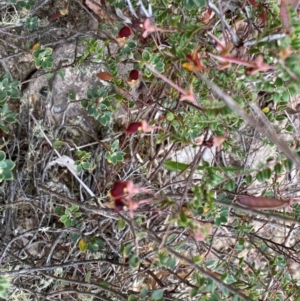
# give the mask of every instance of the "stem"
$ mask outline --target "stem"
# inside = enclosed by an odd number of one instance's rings
[[[188,92],[185,90],[181,88],[181,87],[174,83],[169,79],[162,74],[158,71],[151,65],[147,63],[146,62],[146,67],[152,71],[155,74],[171,86],[176,89],[176,90],[184,95],[188,95]]]

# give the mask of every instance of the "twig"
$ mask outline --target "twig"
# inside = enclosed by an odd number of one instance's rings
[[[239,43],[239,38],[237,36],[233,31],[225,19],[222,15],[219,10],[211,1],[207,1],[209,7],[220,17],[222,22],[225,26],[229,32],[231,36],[233,44],[237,46],[240,42]]]
[[[263,38],[259,40],[255,39],[250,40],[246,41],[243,45],[247,47],[248,46],[252,46],[258,43],[263,42],[269,42],[275,40],[284,39],[282,38],[286,37],[286,35],[285,33],[280,33],[272,35],[271,35]]]
[[[111,219],[118,220],[118,219],[113,212],[113,210],[106,208],[99,208],[95,206],[93,206],[76,201],[67,197],[66,196],[55,191],[50,190],[49,188],[44,185],[39,184],[38,187],[39,188],[47,192],[51,195],[53,195],[60,199],[61,200],[66,202],[69,204],[73,205],[77,205],[80,209],[107,217]]]
[[[72,267],[77,265],[94,264],[103,263],[107,263],[123,267],[128,267],[128,264],[124,263],[117,262],[107,259],[90,259],[92,260],[71,261],[54,265],[45,266],[39,267],[28,268],[24,268],[17,270],[10,271],[0,272],[0,277],[3,276],[14,276],[18,275],[34,273],[44,271],[51,271],[56,269],[68,267]]]
[[[246,301],[255,301],[251,298],[250,298],[240,291],[229,285],[225,283],[219,278],[216,275],[216,274],[211,271],[205,269],[194,263],[191,259],[187,258],[176,251],[171,247],[164,245],[164,247],[168,252],[174,256],[179,260],[186,263],[191,267],[192,267],[206,277],[210,279],[219,285],[227,289],[236,296],[237,296]],[[133,221],[136,227],[142,231],[142,230],[147,232],[149,239],[153,240],[154,241],[159,245],[161,244],[161,238],[157,235],[152,230],[142,227],[140,227],[137,223]]]
[[[87,186],[77,175],[75,170],[70,167],[71,166],[65,165],[75,178],[80,184],[87,192],[91,197],[95,197],[95,195]],[[53,147],[52,143],[47,136],[31,112],[30,115],[32,119],[33,119],[36,125],[39,129],[50,146]],[[53,149],[54,151],[58,157],[62,159],[62,157],[58,151],[54,148]]]

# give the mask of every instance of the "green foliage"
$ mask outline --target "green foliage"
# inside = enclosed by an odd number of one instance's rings
[[[237,2],[222,8],[222,12],[213,14],[204,0],[153,0],[153,18],[147,38],[142,37],[145,27],[131,23],[133,34],[120,41],[117,35],[124,22],[120,20],[100,25],[101,41],[94,36],[84,41],[84,51],[74,60],[74,66],[87,62],[100,63],[107,73],[107,78],[100,78],[111,87],[89,87],[86,98],[80,100],[83,108],[109,132],[109,143],[105,143],[105,158],[110,165],[105,184],[94,173],[94,153],[80,150],[75,151],[77,172],[90,171],[80,175],[94,179],[91,186],[106,197],[108,191],[116,180],[141,182],[141,189],[130,192],[127,184],[121,197],[105,204],[102,212],[110,214],[107,220],[99,219],[106,231],[109,247],[98,237],[99,233],[87,234],[93,226],[99,227],[97,214],[85,219],[87,231],[69,234],[69,238],[82,252],[101,253],[105,246],[109,251],[108,260],[113,252],[123,259],[125,275],[143,276],[150,271],[153,279],[149,285],[143,278],[143,287],[123,291],[128,301],[168,299],[171,291],[173,299],[205,301],[230,300],[238,301],[243,299],[235,292],[240,292],[253,299],[286,300],[292,295],[297,301],[299,288],[288,269],[288,257],[293,258],[298,250],[265,238],[274,227],[263,224],[265,232],[255,230],[251,211],[231,205],[242,194],[253,194],[253,189],[263,196],[286,195],[279,178],[288,176],[296,167],[280,153],[281,149],[274,146],[265,138],[264,131],[258,132],[260,121],[255,129],[248,127],[238,112],[231,109],[200,79],[202,75],[218,86],[223,94],[228,93],[239,106],[254,118],[250,104],[256,103],[263,115],[275,128],[273,132],[291,137],[290,143],[297,149],[297,133],[291,119],[291,108],[291,97],[300,93],[299,76],[300,25],[296,11],[290,13],[291,32],[286,31],[285,38],[280,37],[281,27],[277,4],[261,1],[246,1],[242,6]],[[19,97],[19,84],[6,75],[0,80],[0,128],[8,134],[10,124],[15,122],[17,114],[8,111],[8,100]],[[139,135],[124,134],[126,125],[113,124],[113,114],[120,105],[128,111],[128,122],[145,120],[155,127]],[[65,227],[80,227],[83,217],[77,206],[55,208]],[[51,48],[39,48],[31,53],[37,68],[52,69],[54,61]],[[119,18],[123,13],[130,15],[129,1],[110,0],[113,10],[118,8]],[[128,84],[128,70],[136,69],[144,76],[136,87]],[[0,181],[12,178],[13,161],[5,160],[5,153],[0,152],[0,169],[9,171],[12,177],[4,177]],[[249,159],[257,149],[272,146],[275,153],[261,155],[259,159]],[[26,27],[30,32],[39,28],[39,17],[27,17]],[[260,56],[272,69],[256,70],[255,60]],[[288,210],[288,218],[300,218],[300,204],[295,204],[293,210]],[[35,1],[12,1],[19,8],[30,9]],[[54,137],[53,146],[62,150],[67,145],[61,137]],[[177,160],[182,149],[191,154],[191,158]],[[68,90],[66,95],[72,102],[76,100],[75,90]],[[92,281],[91,267],[83,278],[87,282]],[[104,284],[110,288],[115,287],[113,279]],[[132,1],[132,6],[138,10],[140,1]],[[254,259],[248,254],[248,250],[256,250]],[[193,266],[179,256],[193,260]],[[277,283],[270,290],[264,284]],[[210,159],[204,159],[204,152],[211,154]],[[194,102],[181,96],[194,96]],[[156,284],[154,274],[164,285]],[[276,229],[282,226],[279,219],[276,223]],[[183,255],[177,256],[169,247]],[[241,31],[238,24],[246,26]],[[236,34],[239,42],[233,41]],[[107,56],[107,45],[111,52]],[[181,288],[188,283],[188,289]],[[217,245],[218,239],[223,248]],[[204,272],[197,272],[197,267]]]
[[[2,182],[4,180],[11,180],[13,179],[13,175],[12,171],[15,166],[15,163],[9,159],[6,159],[6,154],[2,151],[0,151],[0,182]]]
[[[103,126],[107,126],[111,121],[112,117],[112,104],[113,100],[111,95],[109,95],[107,91],[103,88],[97,87],[89,89],[88,90],[86,99],[81,100],[81,105],[86,109],[88,114],[93,117],[100,122]]]
[[[159,301],[164,300],[163,298],[164,290],[162,289],[156,289],[158,290],[154,290],[151,295],[151,300]]]
[[[91,253],[95,253],[99,251],[99,249],[101,249],[105,247],[105,243],[100,239],[96,237],[91,237],[93,238],[83,238],[79,240],[78,245],[79,248],[81,252],[90,251]]]
[[[160,72],[164,72],[164,68],[165,68],[164,62],[162,56],[156,53],[152,53],[145,49],[142,54],[142,56],[140,60],[140,67],[142,68],[146,62],[152,65],[156,70]],[[153,74],[152,73],[147,67],[145,70],[145,74],[148,78],[149,77]],[[136,57],[137,59],[137,56]]]
[[[91,154],[88,152],[83,151],[79,150],[76,150],[75,154],[79,159],[75,161],[76,169],[77,172],[79,173],[83,171],[84,170],[92,171],[94,167],[94,165],[91,161]]]
[[[8,295],[7,293],[7,289],[10,287],[10,283],[8,279],[4,277],[0,277],[0,297],[4,299],[7,299]]]
[[[70,206],[72,207],[66,207],[64,211],[62,206],[61,208],[60,206],[55,209],[55,213],[61,216],[60,219],[61,222],[64,223],[65,227],[69,227],[74,226],[78,223],[78,219],[82,214],[83,213],[79,212],[79,207],[75,205]]]
[[[17,9],[21,10],[22,9],[24,8],[28,10],[32,8],[35,4],[35,1],[33,0],[6,0],[7,3],[11,3],[16,5]]]
[[[0,110],[0,129],[1,129],[6,133],[10,132],[8,126],[13,123],[16,122],[16,118],[18,114],[10,111],[7,104],[5,104]]]
[[[0,105],[3,106],[9,99],[10,98],[19,98],[20,93],[19,90],[19,85],[20,85],[19,81],[13,80],[11,79],[9,74],[5,74],[4,76],[0,78]]]
[[[28,10],[29,10],[35,5],[35,1],[31,0],[22,0],[17,2],[17,6],[19,9],[23,9],[24,8]]]
[[[38,49],[33,51],[32,56],[35,63],[35,65],[37,69],[41,68],[41,67],[45,69],[52,68],[54,60],[52,53],[53,52],[52,48],[46,47],[48,48],[42,48],[42,47]]]
[[[29,31],[37,30],[39,26],[39,19],[36,17],[28,17],[26,20],[26,26]]]
[[[85,40],[84,42],[85,46],[85,50],[82,55],[78,56],[77,61],[78,59],[78,64],[82,63],[84,60],[89,59],[90,59],[97,62],[98,61],[100,61],[104,59],[105,52],[104,51],[104,45],[97,40],[95,39],[91,39],[89,40]]]
[[[110,163],[114,165],[118,163],[119,162],[123,162],[125,153],[124,152],[119,150],[119,140],[115,140],[111,145],[110,149],[112,150],[106,152],[105,155],[106,160]]]

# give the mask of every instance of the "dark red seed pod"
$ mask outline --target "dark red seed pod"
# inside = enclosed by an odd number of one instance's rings
[[[123,211],[125,206],[126,206],[122,199],[115,199],[115,212],[119,213],[119,212]]]
[[[123,182],[117,181],[119,182],[115,182],[111,190],[110,191],[110,197],[114,199],[119,199],[125,195],[128,191],[128,182]]]
[[[131,134],[136,133],[138,131],[142,130],[142,122],[135,122],[131,123],[128,127],[126,131],[126,133]]]
[[[189,54],[187,54],[186,57],[186,59],[192,62],[194,61],[193,58],[193,56]]]
[[[130,36],[131,34],[132,36],[132,31],[130,27],[126,26],[125,26],[121,28],[118,34],[118,38],[126,38]]]
[[[137,81],[139,78],[139,71],[135,69],[133,70],[131,70],[129,74],[128,81],[130,82]]]
[[[63,15],[59,12],[58,12],[54,14],[49,17],[50,22],[52,20],[54,20],[62,16]]]

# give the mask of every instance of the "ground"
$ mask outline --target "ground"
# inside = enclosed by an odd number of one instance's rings
[[[267,68],[254,77],[250,74],[257,66],[249,65],[257,50],[268,54],[270,67],[280,60],[283,70],[290,68],[279,53],[280,42],[251,48],[264,32],[288,35],[281,27],[272,23],[271,16],[279,20],[279,10],[275,2],[247,1],[239,4],[233,1],[223,8],[224,21],[205,4],[198,7],[193,1],[153,3],[158,24],[165,29],[150,26],[149,37],[145,36],[145,17],[135,19],[129,6],[118,8],[122,1],[0,1],[0,73],[3,90],[4,77],[18,81],[18,96],[8,95],[6,100],[10,111],[17,114],[14,121],[1,128],[1,150],[15,165],[12,179],[2,181],[0,188],[0,282],[0,296],[7,300],[256,300],[298,300],[299,294],[299,209],[298,204],[278,210],[258,211],[259,205],[242,208],[236,204],[239,195],[272,197],[283,200],[299,197],[297,156],[299,132],[298,93],[288,94],[298,75],[289,69],[290,79],[279,85],[284,71]],[[223,88],[222,93],[234,97],[246,114],[255,120],[256,126],[244,119],[210,86],[199,80],[202,73]],[[213,40],[218,32],[227,32],[226,51],[242,65],[223,72],[218,60],[218,48],[225,40]],[[168,78],[154,77],[145,66],[149,63]],[[256,104],[260,112],[256,115],[246,106],[247,102]],[[129,29],[134,38],[127,40],[120,33]],[[229,47],[229,42],[234,42],[234,34],[240,42]],[[140,131],[132,136],[128,126]],[[199,102],[190,97],[194,90]],[[229,23],[231,30],[225,29],[224,20]],[[283,99],[275,101],[275,94]],[[2,109],[0,118],[6,119]],[[133,20],[131,24],[126,23],[129,17]],[[284,147],[277,142],[282,138]],[[192,15],[190,23],[184,23]]]

